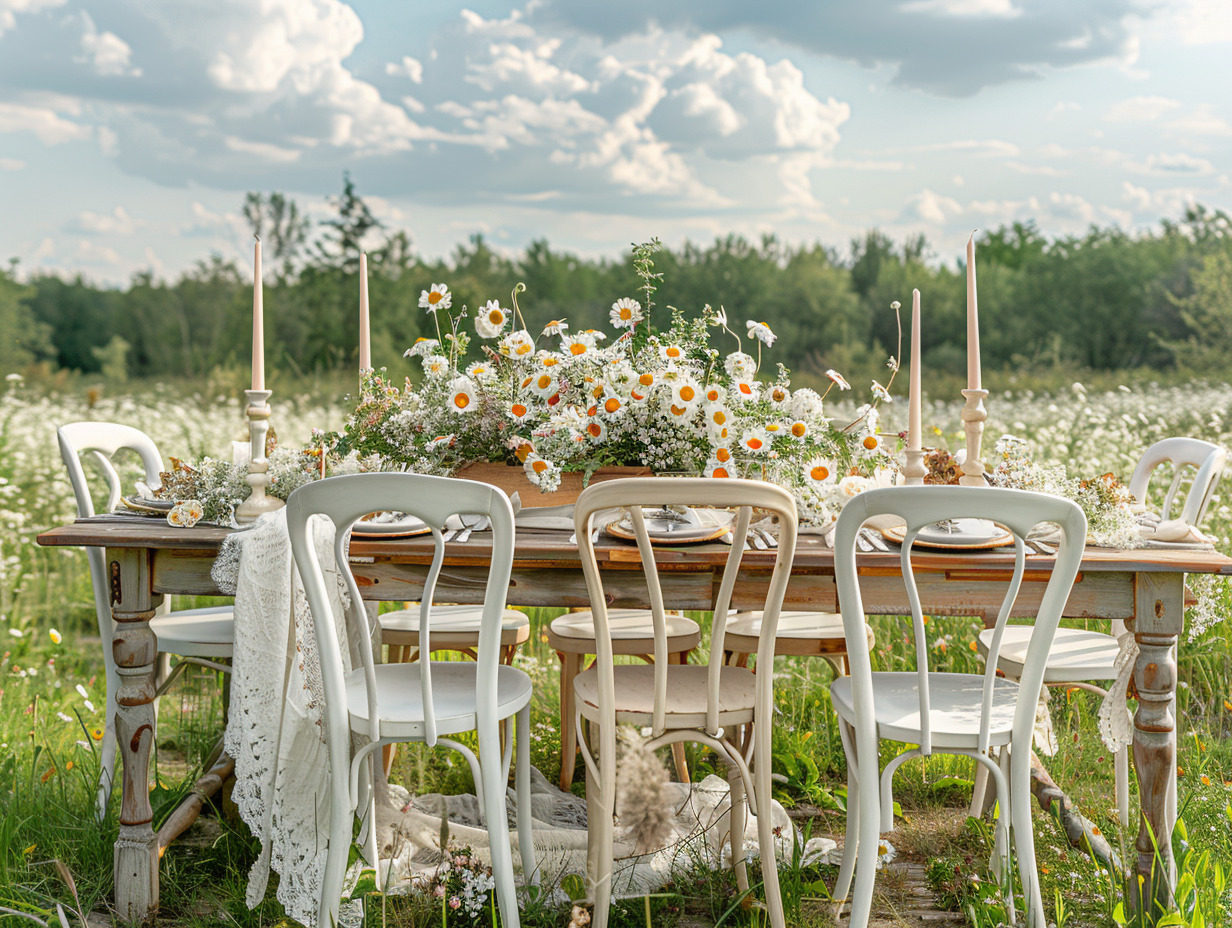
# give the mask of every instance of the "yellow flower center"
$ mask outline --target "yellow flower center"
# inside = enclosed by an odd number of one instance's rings
[[[648,387],[654,383],[654,379],[653,374],[645,373],[640,376],[638,381],[640,385]]]
[[[526,415],[528,411],[527,407],[522,404],[516,403],[512,405],[511,410],[515,416],[520,418]]]
[[[470,405],[471,399],[466,393],[460,392],[454,396],[454,403],[457,408],[464,409]]]
[[[536,383],[537,387],[542,390],[546,390],[552,383],[552,378],[548,375],[544,374],[539,377]]]
[[[669,407],[672,415],[679,417],[683,417],[688,410],[684,407],[680,407],[673,404]]]
[[[746,446],[751,450],[757,451],[763,447],[763,443],[761,439],[753,437],[746,440]]]
[[[738,389],[741,394],[752,396],[752,388],[748,383],[742,382],[739,385]]]
[[[666,356],[670,358],[679,358],[682,354],[679,348],[673,346],[666,349]]]
[[[727,420],[727,416],[723,410],[716,410],[712,416],[712,421],[718,425],[723,425]]]
[[[817,465],[812,468],[810,472],[811,478],[817,481],[824,481],[830,476],[830,472],[829,468],[823,465]]]
[[[715,478],[727,478],[730,476],[726,468],[720,466],[714,469],[711,476]]]
[[[575,356],[581,355],[586,352],[587,346],[581,342],[574,342],[569,347],[570,353]]]
[[[878,439],[874,436],[871,435],[864,438],[862,443],[865,449],[870,450],[875,450],[878,445]]]
[[[602,426],[597,422],[593,422],[588,425],[587,432],[594,438],[599,438],[602,433]]]
[[[504,314],[499,310],[494,310],[489,312],[488,317],[490,322],[494,325],[503,325],[504,321]]]
[[[692,386],[686,385],[680,389],[680,397],[685,403],[692,402],[696,396],[696,392]]]
[[[791,428],[791,433],[793,437],[800,438],[804,437],[807,433],[807,427],[805,423],[801,422],[795,422]]]
[[[533,463],[532,466],[533,471],[537,474],[541,474],[546,470],[548,465],[546,461],[542,460],[538,460]]]
[[[715,458],[720,462],[725,463],[730,460],[731,457],[730,450],[726,448],[717,448],[715,454]]]
[[[443,297],[443,294],[437,291],[431,291],[428,298],[430,305],[434,305],[440,301]]]
[[[622,407],[620,402],[617,398],[613,397],[606,400],[604,408],[607,413],[612,414],[618,411]]]

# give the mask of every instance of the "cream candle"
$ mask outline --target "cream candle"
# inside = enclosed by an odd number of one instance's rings
[[[370,336],[367,267],[366,252],[361,252],[360,261],[360,267],[359,346],[359,367],[361,372],[372,369],[370,350]]]
[[[967,336],[968,389],[981,390],[981,374],[975,260],[973,231],[967,246]]]
[[[264,369],[263,306],[262,281],[262,258],[260,241],[258,237],[255,244],[254,261],[253,322],[252,353],[252,390],[265,390]]]
[[[921,336],[920,327],[921,307],[920,290],[913,289],[910,369],[909,376],[909,414],[907,448],[916,451],[922,447],[922,401],[921,378]]]

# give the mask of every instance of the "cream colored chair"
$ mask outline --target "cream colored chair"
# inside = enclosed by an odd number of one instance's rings
[[[1008,851],[1011,824],[1029,923],[1041,928],[1045,925],[1031,826],[1030,760],[1036,705],[1049,648],[1081,562],[1086,532],[1086,517],[1075,503],[1055,496],[998,488],[931,486],[870,489],[847,502],[839,518],[834,541],[836,582],[849,649],[850,673],[830,685],[848,764],[847,835],[833,898],[844,901],[855,880],[849,926],[866,928],[870,916],[880,832],[895,770],[907,758],[946,753],[970,756],[989,770],[999,803],[993,866],[1001,872]],[[993,629],[989,663],[982,675],[929,672],[929,641],[910,556],[919,530],[935,522],[960,517],[990,519],[1010,530],[1014,537],[1014,569]],[[866,519],[897,515],[907,524],[900,563],[911,611],[917,666],[914,672],[873,672],[864,644],[866,619],[857,575],[856,536]],[[1025,570],[1025,537],[1038,522],[1057,522],[1062,532],[1054,566],[1038,607],[1020,682],[997,677],[995,667],[1008,617],[1013,609]],[[897,754],[881,773],[878,748],[881,739],[916,746]],[[989,747],[1002,748],[1000,765],[989,758]]]
[[[111,459],[121,451],[132,451],[140,458],[146,483],[153,488],[160,487],[163,462],[153,440],[134,427],[114,423],[78,422],[62,426],[56,431],[59,447],[73,489],[79,519],[95,515],[94,501],[82,462],[83,455],[91,459],[101,468],[109,491],[104,511],[109,512],[119,504],[122,492],[120,476]],[[229,674],[230,666],[219,662],[231,658],[234,639],[234,609],[228,606],[171,612],[167,597],[149,624],[157,639],[159,676],[155,682],[156,696],[161,695],[191,663]],[[115,721],[119,675],[111,646],[114,631],[102,548],[90,547],[87,552],[105,668],[106,698],[104,733],[100,746],[100,775],[95,813],[100,820],[105,815],[114,778],[117,747]],[[168,668],[170,654],[181,658],[174,668]]]
[[[1161,440],[1147,449],[1133,472],[1128,487],[1138,504],[1145,505],[1151,477],[1161,465],[1171,464],[1173,476],[1164,498],[1160,515],[1160,523],[1170,521],[1179,491],[1189,482],[1179,518],[1184,527],[1199,528],[1214,490],[1225,466],[1227,453],[1222,447],[1202,440],[1180,437]],[[1078,688],[1104,697],[1107,691],[1094,681],[1112,680],[1116,675],[1114,665],[1119,649],[1119,637],[1125,633],[1124,622],[1113,621],[1111,634],[1075,628],[1058,628],[1045,668],[1044,685],[1050,687]],[[1030,626],[1009,626],[1004,631],[997,668],[1010,679],[1020,679],[1031,632]],[[1114,790],[1120,824],[1128,827],[1130,792],[1128,778],[1129,761],[1127,748],[1123,748],[1114,756]],[[983,768],[978,768],[970,813],[979,816],[987,805],[986,791],[987,775]],[[984,630],[978,637],[977,648],[987,660],[993,630]],[[1173,781],[1169,795],[1169,819],[1175,814],[1175,785]]]
[[[587,772],[588,832],[587,890],[594,905],[594,928],[607,926],[612,888],[617,724],[651,728],[650,749],[694,740],[713,749],[728,768],[732,807],[731,833],[733,862],[740,890],[749,889],[742,843],[745,811],[750,800],[756,812],[766,901],[771,925],[784,928],[771,821],[771,779],[772,673],[730,666],[723,661],[725,626],[754,507],[780,515],[779,547],[752,553],[761,570],[771,569],[758,652],[759,665],[769,668],[773,659],[774,636],[795,550],[797,517],[794,499],[783,489],[763,482],[741,480],[633,478],[593,485],[580,494],[575,507],[575,525],[595,629],[596,661],[574,679],[574,715]],[[669,627],[657,565],[641,507],[675,505],[738,507],[730,546],[715,604],[708,664],[682,666],[668,663]],[[614,664],[615,648],[591,531],[596,512],[628,506],[647,585],[653,625],[653,665]],[[746,747],[737,745],[739,729],[753,722],[753,735]],[[581,738],[583,720],[590,724],[590,744]]]
[[[834,668],[837,677],[847,673],[847,653],[841,615],[832,613],[793,611],[785,611],[780,614],[775,641],[775,656],[822,657]],[[727,626],[725,641],[728,662],[743,667],[758,648],[762,624],[763,612],[752,612],[733,615]],[[875,636],[872,627],[867,626],[868,650],[874,648]]]
[[[405,473],[374,473],[325,479],[296,489],[287,502],[287,524],[294,555],[312,614],[325,693],[325,734],[330,758],[332,805],[318,925],[335,925],[359,799],[361,768],[368,776],[364,857],[371,866],[378,866],[372,779],[380,747],[394,742],[457,745],[449,736],[462,732],[477,731],[480,751],[478,759],[496,890],[503,925],[518,928],[519,916],[505,799],[510,754],[499,750],[500,722],[516,715],[516,772],[518,840],[524,873],[533,879],[535,863],[531,826],[529,731],[531,682],[524,672],[499,662],[502,617],[513,560],[514,526],[512,509],[504,492],[479,482]],[[351,603],[362,602],[347,556],[346,532],[354,522],[373,510],[397,510],[418,517],[431,527],[436,548],[420,612],[419,642],[424,652],[431,654],[430,605],[444,558],[443,528],[448,517],[461,514],[487,516],[491,521],[493,535],[476,661],[421,661],[408,665],[374,663],[371,647],[359,647],[362,665],[345,674],[335,620],[309,531],[309,519],[318,514],[331,520],[336,530],[335,562],[348,587]],[[368,622],[366,610],[356,608],[352,622]],[[352,751],[353,735],[360,746]]]

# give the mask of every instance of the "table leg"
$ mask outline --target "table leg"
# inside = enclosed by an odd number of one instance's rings
[[[123,767],[119,833],[114,850],[115,904],[121,921],[145,920],[156,912],[159,904],[158,841],[152,826],[152,811],[149,800],[149,758],[155,738],[155,665],[158,644],[148,624],[162,598],[151,593],[150,552],[145,549],[111,549],[107,551],[107,580],[114,624],[112,648],[119,677],[116,716],[116,734]]]
[[[1183,574],[1140,574],[1136,574],[1134,632],[1139,651],[1133,674],[1139,704],[1134,720],[1133,757],[1139,780],[1141,817],[1140,831],[1136,842],[1138,879],[1130,882],[1135,904],[1144,907],[1150,924],[1174,906],[1173,862],[1168,804],[1169,785],[1176,768],[1176,722],[1174,711],[1177,671],[1174,648],[1183,625],[1184,595]],[[1144,890],[1151,898],[1141,898]]]

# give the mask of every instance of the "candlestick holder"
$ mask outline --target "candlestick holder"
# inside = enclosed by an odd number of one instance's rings
[[[925,452],[921,449],[913,449],[909,448],[905,450],[906,460],[901,472],[905,479],[904,484],[910,486],[916,486],[923,485],[924,479],[928,472],[928,468],[924,463]]]
[[[278,510],[286,504],[282,501],[265,493],[270,482],[266,452],[266,438],[269,428],[271,409],[268,401],[273,392],[268,390],[245,390],[248,403],[246,413],[249,422],[250,446],[247,481],[251,488],[251,494],[236,508],[235,517],[237,522],[246,524],[256,521],[261,515]]]
[[[987,413],[983,400],[990,394],[986,389],[965,389],[961,391],[966,401],[961,413],[961,417],[966,437],[966,455],[962,467],[963,473],[959,480],[960,484],[966,486],[985,486],[986,482],[984,478],[985,468],[981,458],[981,444]]]

